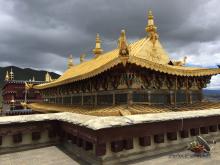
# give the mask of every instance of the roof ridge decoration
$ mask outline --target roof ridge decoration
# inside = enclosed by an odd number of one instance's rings
[[[154,23],[154,17],[151,10],[149,10],[148,13],[148,23],[146,28],[145,29],[148,34],[149,39],[150,39],[153,44],[153,48],[155,48],[155,44],[158,39],[159,39],[159,35],[157,33],[157,28]]]
[[[9,74],[7,70],[6,72],[5,81],[8,81],[9,79]]]
[[[10,80],[14,80],[14,73],[12,69],[12,68],[11,66],[11,70],[9,74],[9,78]]]
[[[73,63],[73,55],[71,53],[68,59],[68,69],[74,66]]]
[[[95,56],[95,58],[99,57],[103,52],[103,49],[101,47],[101,40],[98,32],[96,35],[96,40],[95,49],[94,47],[93,52]]]
[[[81,54],[80,57],[80,63],[83,63],[85,61],[85,57],[86,55],[85,54]]]
[[[125,29],[121,30],[121,33],[119,38],[118,41],[119,56],[124,66],[125,66],[129,58],[130,50],[130,49],[127,42],[125,30],[123,30]]]

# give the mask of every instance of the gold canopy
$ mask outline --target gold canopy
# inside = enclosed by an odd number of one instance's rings
[[[154,24],[152,12],[149,12],[149,18],[152,20],[148,22],[146,29],[149,34],[148,36],[133,43],[128,45],[129,50],[129,54],[127,60],[126,58],[126,63],[136,64],[137,65],[149,69],[173,75],[182,76],[202,76],[215,75],[220,73],[220,69],[196,68],[192,67],[180,66],[173,66],[168,64],[170,60],[168,54],[163,48],[159,40],[159,37],[156,32],[156,27]],[[117,65],[125,62],[120,59],[120,47],[111,51],[98,56],[98,57],[74,66],[64,72],[64,74],[54,81],[47,83],[34,86],[34,88],[39,89],[43,89],[69,83],[76,81],[81,80],[92,77],[105,71]]]

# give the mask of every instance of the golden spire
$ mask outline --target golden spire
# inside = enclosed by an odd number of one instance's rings
[[[126,37],[125,30],[121,30],[121,34],[119,40],[118,41],[119,55],[122,56],[128,56],[129,54],[129,50]]]
[[[73,58],[72,53],[69,57],[68,62],[68,69],[72,67],[73,65]]]
[[[47,72],[45,76],[45,81],[48,82],[52,81],[52,79],[49,73]]]
[[[8,81],[9,79],[9,74],[7,70],[6,72],[5,81]]]
[[[93,48],[93,52],[95,56],[96,57],[97,57],[103,53],[103,51],[101,47],[101,40],[99,35],[97,32],[96,38],[96,42],[94,50]]]
[[[12,69],[12,67],[9,75],[9,79],[11,80],[14,80],[14,74]]]
[[[148,13],[148,23],[145,29],[148,34],[148,36],[152,42],[153,43],[153,47],[154,47],[157,40],[158,40],[159,36],[157,33],[157,28],[154,23],[154,17],[151,10],[149,10]]]
[[[32,81],[35,81],[35,77],[33,75]]]
[[[154,17],[151,10],[149,10],[148,13],[148,23],[145,29],[146,31],[146,32],[150,33],[151,32],[156,32],[157,28],[154,23]]]
[[[123,65],[126,66],[126,64],[129,58],[129,49],[126,38],[125,30],[121,30],[121,32],[118,42],[119,56],[121,60]]]
[[[84,62],[85,54],[81,54],[80,57],[80,63],[83,63]]]

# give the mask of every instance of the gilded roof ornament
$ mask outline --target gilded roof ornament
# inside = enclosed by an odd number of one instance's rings
[[[11,70],[9,74],[9,78],[10,80],[14,80],[14,74],[12,68],[11,69]]]
[[[182,61],[170,61],[169,63],[170,65],[179,66],[184,66],[186,63],[187,57],[185,56]]]
[[[7,70],[6,72],[5,81],[8,81],[9,79],[9,74]]]
[[[72,53],[69,57],[68,62],[68,69],[72,67],[73,65],[73,58]]]
[[[47,72],[45,76],[45,81],[47,82],[51,82],[52,80],[52,79],[49,73]]]
[[[153,43],[153,47],[155,47],[155,44],[158,39],[159,39],[159,35],[157,33],[157,28],[154,23],[154,17],[151,10],[149,10],[148,13],[148,23],[145,29],[148,34],[148,36],[152,42]]]
[[[80,57],[80,63],[83,63],[85,59],[85,54],[81,54]]]
[[[118,40],[119,56],[120,56],[122,61],[125,66],[127,61],[128,60],[129,54],[129,47],[127,43],[126,35],[125,30],[121,30],[121,34],[119,40]]]
[[[103,49],[101,47],[101,40],[99,35],[97,32],[96,38],[96,42],[94,50],[93,48],[93,52],[95,56],[96,57],[97,57],[103,53]]]

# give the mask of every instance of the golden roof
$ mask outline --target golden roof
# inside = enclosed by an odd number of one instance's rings
[[[126,56],[126,63],[135,64],[142,67],[160,72],[180,76],[202,76],[220,74],[220,69],[216,69],[198,68],[182,66],[176,66],[168,65],[169,61],[170,61],[169,57],[167,53],[163,48],[159,40],[159,36],[157,35],[156,30],[148,30],[151,34],[147,37],[145,37],[135,42],[128,45],[129,50],[129,54],[128,59]],[[63,75],[56,80],[48,83],[37,85],[33,88],[39,89],[43,89],[69,83],[76,81],[81,80],[92,77],[105,71],[117,65],[117,64],[124,63],[123,59],[119,56],[119,48],[118,48],[111,51],[98,56],[98,57],[74,66],[65,71]],[[154,26],[154,21],[153,23],[151,19],[148,23],[147,27]],[[149,13],[152,15],[152,12]],[[150,18],[153,19],[153,17]]]
[[[219,109],[220,107],[220,103],[206,102],[202,102],[200,103],[196,103],[188,105],[179,105],[175,108],[174,108],[170,105],[171,106],[159,105],[143,105],[145,104],[126,106],[128,105],[108,106],[87,107],[85,106],[70,106],[58,104],[38,103],[34,103],[28,104],[28,107],[36,111],[47,113],[62,112],[70,112],[88,115],[99,116],[120,116],[124,115],[145,114],[154,113],[171,112],[175,111],[179,112],[182,111],[203,110],[208,110]]]

